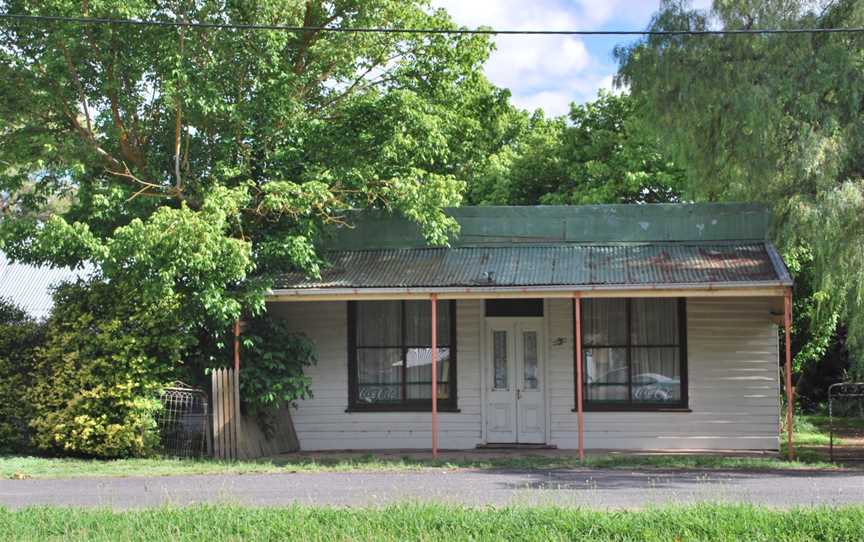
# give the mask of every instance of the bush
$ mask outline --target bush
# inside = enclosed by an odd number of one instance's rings
[[[242,336],[241,358],[242,362],[240,385],[243,405],[254,413],[293,404],[298,399],[303,399],[311,396],[311,379],[303,373],[306,367],[317,362],[314,343],[305,335],[291,332],[286,320],[264,316],[250,320]]]
[[[36,369],[38,376],[28,395],[36,413],[31,423],[35,432],[33,440],[40,451],[102,457],[144,456],[152,453],[158,442],[155,420],[160,404],[156,396],[160,385],[170,380],[184,346],[170,320],[173,311],[168,299],[163,307],[143,310],[119,296],[111,284],[95,281],[60,287],[55,294],[55,308],[46,325],[44,344],[36,351]]]
[[[42,332],[41,326],[18,307],[6,300],[0,298],[0,376],[0,441],[0,453],[18,453],[26,451],[30,444],[31,431],[29,425],[33,406],[29,403],[27,391],[32,385],[35,347],[41,342]]]

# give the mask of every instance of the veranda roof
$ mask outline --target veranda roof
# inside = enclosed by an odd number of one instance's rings
[[[288,272],[277,279],[271,298],[288,298],[335,295],[453,293],[506,293],[657,290],[761,290],[763,294],[774,295],[793,282],[774,246],[767,239],[768,216],[765,209],[755,205],[626,205],[563,207],[479,207],[454,209],[450,212],[462,229],[449,248],[428,248],[414,225],[394,216],[364,213],[353,218],[354,227],[335,229],[323,254],[328,264],[319,277],[310,277],[298,272]]]

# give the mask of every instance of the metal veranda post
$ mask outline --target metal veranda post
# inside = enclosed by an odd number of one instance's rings
[[[431,350],[432,394],[432,418],[431,422],[432,426],[432,453],[433,459],[438,457],[438,431],[437,416],[438,412],[437,405],[437,341],[437,294],[431,294]]]
[[[578,426],[578,440],[579,456],[580,462],[584,462],[584,425],[583,402],[583,365],[582,342],[581,309],[581,294],[576,292],[573,299],[574,307],[574,352],[577,378],[576,381],[577,422]]]
[[[787,442],[787,455],[790,460],[795,459],[795,454],[793,441],[794,405],[794,391],[792,385],[792,367],[791,344],[792,308],[792,291],[789,287],[785,292],[784,301],[785,352],[785,381],[787,405],[786,414]]]

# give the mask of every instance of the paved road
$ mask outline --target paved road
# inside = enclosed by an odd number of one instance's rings
[[[124,508],[154,506],[162,504],[226,503],[265,506],[294,504],[372,506],[407,500],[458,503],[469,505],[506,504],[585,506],[602,509],[617,508],[635,508],[658,504],[710,501],[748,502],[778,507],[864,503],[864,472],[721,472],[713,471],[659,472],[577,469],[545,471],[432,471],[401,473],[311,473],[217,476],[190,476],[143,478],[86,478],[55,480],[0,480],[0,505],[15,507],[43,504]]]

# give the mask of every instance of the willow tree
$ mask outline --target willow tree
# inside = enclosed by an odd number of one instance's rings
[[[763,35],[654,35],[616,51],[621,65],[617,80],[648,105],[648,115],[667,149],[690,173],[687,192],[698,200],[762,201],[775,211],[774,235],[796,272],[804,265],[812,276],[813,304],[801,307],[813,320],[815,340],[803,354],[816,358],[839,320],[848,323],[847,344],[861,357],[864,352],[864,128],[864,36],[860,33],[792,33]],[[820,2],[800,0],[716,0],[711,11],[691,10],[687,2],[666,0],[651,22],[650,30],[674,30],[861,27],[864,23],[864,4],[851,0]]]

